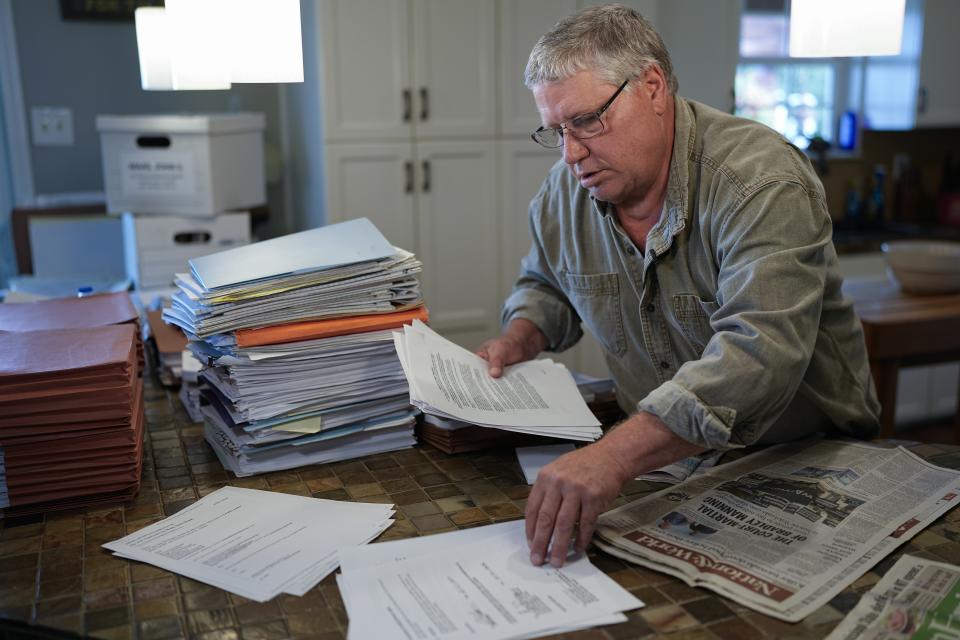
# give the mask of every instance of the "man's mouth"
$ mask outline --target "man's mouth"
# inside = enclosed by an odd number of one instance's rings
[[[587,171],[580,173],[579,180],[581,184],[584,188],[590,188],[596,184],[599,180],[602,170],[595,171]]]

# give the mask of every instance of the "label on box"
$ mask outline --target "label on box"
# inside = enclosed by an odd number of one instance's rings
[[[138,152],[121,155],[122,192],[126,195],[149,194],[172,194],[188,196],[196,193],[194,158],[191,153],[162,153]]]

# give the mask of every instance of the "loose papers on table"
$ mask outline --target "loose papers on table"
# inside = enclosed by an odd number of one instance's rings
[[[118,556],[151,564],[259,602],[264,602],[282,593],[303,595],[336,568],[339,562],[337,550],[368,543],[392,524],[393,505],[336,501],[226,486],[217,490],[171,516],[103,546]]]
[[[190,339],[188,349],[205,365],[199,375],[206,388],[201,393],[205,436],[225,466],[240,476],[338,460],[413,446],[414,409],[409,406],[407,384],[389,331],[415,319],[426,320],[418,276],[422,265],[411,253],[392,247],[368,219],[354,220],[218,253],[191,261],[192,274],[179,274],[171,308],[165,309],[163,319],[184,329]]]
[[[644,604],[591,564],[585,556],[570,559],[562,569],[530,564],[522,520],[455,532],[340,550],[341,572],[337,578],[350,621],[348,639],[429,637],[441,639],[478,638],[489,640],[508,638],[529,638],[626,620],[622,613]]]
[[[586,405],[569,371],[562,365],[549,360],[528,361],[506,367],[501,378],[493,379],[488,373],[488,363],[478,356],[441,337],[421,322],[415,322],[394,333],[394,340],[410,389],[410,402],[425,413],[467,421],[473,424],[523,433],[586,441],[597,440],[602,434],[600,424]]]

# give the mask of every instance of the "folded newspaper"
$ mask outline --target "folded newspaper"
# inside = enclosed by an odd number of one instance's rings
[[[792,622],[805,618],[895,549],[960,501],[960,472],[935,466],[902,448],[886,448],[858,442],[813,440],[778,446],[711,469],[702,474],[608,512],[599,519],[595,544],[614,555],[676,577],[693,586],[703,586],[766,615]]]
[[[860,638],[874,640],[901,640],[905,638],[944,639],[960,638],[960,617],[957,610],[960,605],[960,567],[905,554],[887,571],[883,578],[857,604],[826,639],[829,640],[855,640]]]

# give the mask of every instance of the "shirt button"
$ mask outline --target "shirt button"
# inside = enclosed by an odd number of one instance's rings
[[[647,304],[645,310],[649,313],[653,313],[655,310],[655,305],[651,303]]]
[[[636,252],[635,248],[631,246],[632,247],[627,247],[627,249],[626,250],[629,255],[633,256],[637,253]]]
[[[664,361],[661,361],[660,365],[662,369],[667,370],[665,369],[669,369],[670,366],[668,362]]]

